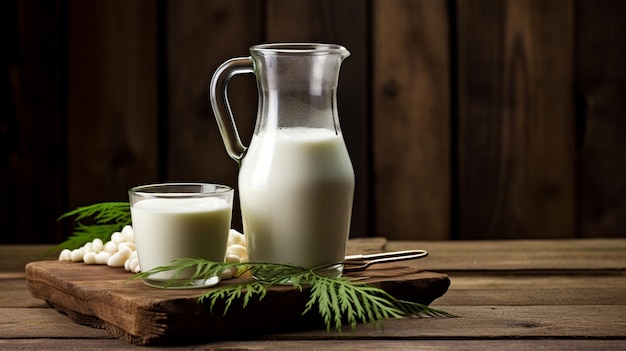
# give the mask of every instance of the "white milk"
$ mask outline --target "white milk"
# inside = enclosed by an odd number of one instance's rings
[[[306,128],[285,128],[253,136],[248,153],[244,158],[239,175],[239,186],[244,232],[247,237],[250,261],[288,263],[310,268],[343,261],[350,225],[354,187],[354,173],[344,141],[342,136],[326,129]]]
[[[156,267],[170,265],[172,260],[176,258],[202,258],[213,261],[222,262],[224,258],[231,221],[231,205],[226,201],[220,198],[206,197],[204,198],[151,198],[138,201],[131,208],[132,222],[140,267],[144,272]],[[155,280],[168,279],[172,276],[169,272],[154,274],[150,278]],[[178,277],[183,278],[189,278],[190,271]]]

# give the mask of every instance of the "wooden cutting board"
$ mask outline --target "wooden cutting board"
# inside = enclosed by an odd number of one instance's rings
[[[212,313],[208,305],[198,304],[197,299],[205,289],[179,290],[165,290],[148,287],[140,281],[127,281],[132,275],[121,268],[60,261],[39,261],[29,263],[26,267],[26,276],[29,290],[34,297],[45,300],[60,312],[65,313],[76,322],[98,328],[105,328],[117,337],[138,345],[173,344],[185,344],[257,333],[282,332],[324,327],[321,318],[312,313],[302,316],[308,295],[287,286],[272,288],[262,301],[254,300],[244,309],[239,302],[232,305],[227,314],[223,315],[223,306],[215,306]],[[450,283],[446,274],[427,272],[399,263],[378,266],[349,276],[368,277],[363,281],[382,288],[397,298],[427,304],[446,293]],[[222,283],[231,284],[238,280],[233,279]]]

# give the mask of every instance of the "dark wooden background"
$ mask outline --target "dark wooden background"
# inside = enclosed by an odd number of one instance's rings
[[[247,0],[194,1],[110,0],[9,0],[0,5],[2,48],[0,144],[0,230],[2,243],[59,242],[68,235],[72,223],[56,222],[58,215],[75,207],[103,201],[125,201],[129,186],[158,181],[206,181],[236,185],[236,163],[227,157],[207,97],[207,86],[214,69],[227,58],[248,55],[247,48],[259,42],[314,41],[344,44],[352,53],[342,67],[339,92],[340,119],[356,173],[357,185],[351,235],[417,240],[606,237],[626,237],[626,0]],[[258,102],[252,76],[234,79],[230,93],[241,134],[249,142]],[[233,225],[241,228],[238,211]]]

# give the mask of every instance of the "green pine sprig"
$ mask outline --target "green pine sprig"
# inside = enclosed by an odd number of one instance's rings
[[[135,275],[129,279],[147,278],[156,273],[170,271],[174,271],[172,281],[183,271],[195,267],[195,273],[186,281],[191,285],[194,280],[206,279],[219,274],[224,270],[236,267],[240,273],[248,272],[253,276],[264,278],[251,280],[240,283],[221,285],[206,291],[198,299],[198,303],[209,303],[211,312],[218,301],[224,301],[224,315],[234,303],[240,300],[244,309],[254,297],[259,301],[265,297],[269,288],[275,285],[290,285],[300,291],[305,291],[304,286],[308,287],[309,298],[302,315],[317,312],[324,322],[328,332],[332,328],[341,332],[345,320],[354,329],[358,323],[370,323],[392,318],[401,318],[413,316],[456,317],[452,314],[417,303],[398,299],[381,289],[346,277],[338,278],[325,277],[317,274],[317,269],[306,269],[292,265],[267,263],[221,263],[191,258],[174,259],[171,265],[159,267]]]
[[[98,238],[105,242],[109,240],[111,236],[114,232],[121,231],[125,225],[131,224],[130,206],[128,202],[103,202],[77,208],[60,216],[58,220],[73,217],[76,225],[72,234],[63,242],[51,249],[48,253],[59,251],[65,249],[73,249],[78,248],[86,243]],[[92,223],[86,224],[82,223],[81,221],[89,218]]]

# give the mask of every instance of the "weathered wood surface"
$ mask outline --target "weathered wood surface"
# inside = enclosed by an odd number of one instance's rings
[[[459,315],[459,318],[418,318],[395,320],[387,320],[381,325],[359,325],[353,330],[344,330],[341,334],[333,330],[328,332],[323,328],[298,332],[274,333],[259,335],[244,333],[231,336],[225,340],[253,339],[261,341],[266,340],[299,340],[299,341],[379,339],[402,340],[415,340],[439,338],[444,339],[488,339],[501,338],[518,339],[522,338],[531,339],[545,338],[562,339],[578,339],[582,338],[603,339],[626,339],[626,322],[623,317],[626,312],[626,305],[599,306],[591,305],[531,306],[446,306],[437,307]],[[25,315],[24,309],[2,309],[7,313],[1,318],[11,320],[12,327],[3,329],[1,338],[18,338],[35,337],[58,338],[65,337],[78,339],[83,338],[113,338],[101,329],[91,328],[75,323],[51,309],[45,309],[39,321]],[[255,322],[260,325],[264,320]]]
[[[523,350],[547,349],[552,350],[621,350],[626,342],[626,275],[626,239],[608,239],[532,241],[400,242],[377,238],[369,240],[350,240],[351,253],[416,248],[429,250],[428,258],[413,262],[414,267],[443,272],[450,270],[451,285],[448,292],[434,302],[433,306],[461,316],[453,319],[428,318],[384,321],[384,329],[360,324],[356,330],[339,334],[321,329],[298,332],[261,335],[245,341],[241,335],[224,340],[186,347],[216,350],[237,349],[246,350],[301,349],[349,350],[358,349],[404,350],[423,349],[438,350],[462,348],[493,350],[512,348]],[[22,266],[32,258],[36,259],[49,247],[0,246],[0,347],[7,350],[24,349],[66,350],[70,349],[115,350],[128,349],[129,343],[115,338],[107,331],[77,324],[28,294]],[[157,347],[157,349],[186,349],[179,347]]]
[[[208,304],[199,304],[197,300],[202,293],[200,289],[166,291],[145,286],[141,281],[126,282],[130,275],[122,269],[99,265],[87,265],[56,261],[31,262],[25,267],[29,290],[34,297],[43,299],[78,323],[109,330],[113,334],[127,341],[141,345],[174,344],[212,340],[244,334],[253,335],[279,330],[289,331],[323,327],[322,320],[313,313],[302,316],[308,296],[289,286],[271,288],[262,300],[252,299],[246,308],[235,302],[223,316],[224,304],[216,304],[212,311]],[[445,293],[449,285],[449,280],[445,274],[418,271],[409,267],[389,264],[382,268],[374,267],[366,272],[349,275],[353,277],[366,277],[363,282],[380,287],[395,297],[427,305]],[[223,282],[229,284],[241,282],[247,279],[234,279]]]
[[[418,340],[334,340],[310,341],[306,342],[307,348],[315,350],[385,350],[393,351],[428,350],[434,351],[463,350],[479,350],[490,351],[513,350],[525,351],[550,350],[558,351],[563,350],[579,351],[600,350],[623,350],[623,340],[578,340],[574,343],[569,340],[525,340],[435,340],[423,339]],[[261,341],[255,340],[253,341],[224,341],[205,346],[204,350],[235,350],[247,351],[302,350],[304,343],[300,340],[267,340]],[[0,339],[0,347],[4,350],[68,350],[68,341],[61,339],[33,339],[31,340],[16,340],[8,342]],[[73,350],[127,351],[129,346],[118,340],[112,340],[74,339],[71,344]],[[169,348],[161,347],[150,347],[150,350],[169,350]],[[182,350],[186,348],[176,348]]]
[[[625,76],[626,6],[623,0],[373,0],[314,0],[114,1],[12,0],[1,3],[0,23],[5,52],[0,77],[3,101],[0,124],[0,221],[8,229],[0,234],[0,243],[60,242],[70,231],[54,221],[60,213],[95,202],[127,199],[126,189],[143,182],[198,180],[236,185],[236,166],[223,149],[207,96],[208,81],[219,64],[230,57],[247,55],[250,44],[277,41],[319,41],[343,43],[352,53],[342,67],[338,93],[340,122],[357,175],[352,237],[381,235],[406,240],[534,238],[626,237],[626,133]],[[240,133],[248,142],[254,123],[257,99],[252,77],[233,78],[230,92]],[[235,212],[234,223],[239,228],[240,219]]]
[[[202,290],[174,290],[166,291],[148,287],[139,281],[126,282],[131,275],[123,269],[52,260],[30,262],[25,266],[29,292],[35,297],[44,300],[79,323],[109,330],[114,335],[137,344],[153,344],[176,343],[232,337],[233,333],[245,333],[249,334],[280,330],[299,330],[305,328],[319,328],[323,323],[312,313],[303,318],[302,314],[306,301],[301,293],[289,287],[273,287],[262,301],[252,301],[246,309],[234,304],[226,316],[222,316],[223,306],[217,305],[212,314],[207,305],[198,304],[197,299]],[[445,274],[421,271],[413,261],[410,265],[400,263],[381,265],[360,273],[350,273],[354,277],[366,277],[364,281],[380,287],[398,298],[428,304],[445,293],[449,285],[449,280]],[[350,241],[348,253],[381,251],[387,240],[380,238],[368,240],[364,239]],[[16,295],[12,288],[7,287],[7,295]],[[229,284],[240,280],[231,280],[224,283]]]
[[[460,318],[450,319],[433,318],[384,321],[384,329],[360,324],[355,331],[345,331],[340,334],[319,329],[288,333],[274,333],[252,337],[234,336],[226,340],[173,348],[179,350],[208,349],[214,350],[227,349],[255,350],[296,349],[348,350],[374,348],[383,350],[444,349],[473,349],[496,350],[508,348],[523,350],[587,350],[591,349],[622,350],[626,344],[626,262],[626,239],[608,239],[529,241],[397,242],[376,238],[369,242],[365,240],[351,241],[350,249],[364,252],[416,248],[428,249],[428,258],[412,262],[411,266],[442,272],[450,271],[451,284],[447,293],[432,304],[436,307],[457,314]],[[62,350],[77,349],[104,350],[126,350],[129,344],[112,336],[109,332],[77,324],[29,294],[24,277],[24,263],[39,257],[50,246],[0,246],[0,349]],[[171,348],[156,346],[157,351]]]
[[[451,243],[447,242],[424,242],[392,241],[385,245],[385,249],[389,251],[412,249],[423,249],[430,252],[429,259],[421,262],[421,268],[429,270],[440,270],[448,272],[458,271],[463,272],[479,272],[485,274],[515,272],[535,272],[539,274],[553,273],[557,274],[588,273],[610,271],[618,274],[626,269],[626,241],[622,239],[588,239],[584,240],[558,240],[464,241]]]
[[[593,273],[570,275],[557,275],[553,272],[546,274],[518,274],[512,273],[508,276],[488,276],[477,274],[452,274],[450,278],[452,282],[452,289],[441,298],[435,301],[433,305],[438,306],[442,305],[475,306],[544,306],[551,307],[557,305],[590,305],[603,306],[626,305],[626,279],[623,274],[607,274]]]
[[[448,239],[451,232],[450,224],[452,203],[451,184],[451,93],[450,21],[446,1],[442,0],[424,2],[407,0],[393,1],[378,0],[373,2],[375,17],[373,36],[374,60],[373,82],[374,112],[372,120],[373,155],[373,190],[378,208],[375,214],[376,233],[385,232],[385,236],[391,239],[411,238],[419,240]]]
[[[573,78],[574,16],[574,1],[530,1],[520,0],[498,1],[471,0],[457,2],[458,74],[458,163],[459,239],[545,238],[547,232],[553,238],[568,237],[574,233],[575,188],[574,115]]]
[[[67,78],[67,113],[66,139],[58,142],[65,142],[67,150],[64,178],[70,186],[65,194],[60,194],[68,203],[85,205],[97,202],[127,200],[126,192],[130,186],[150,182],[157,178],[160,159],[158,145],[160,127],[158,122],[159,100],[157,42],[157,5],[151,0],[134,1],[130,3],[102,1],[89,2],[70,0],[67,4]]]
[[[626,61],[626,22],[622,20],[626,15],[626,2],[618,0],[608,0],[601,3],[591,0],[579,1],[579,29],[580,37],[576,48],[579,61],[575,71],[578,77],[578,101],[581,111],[578,111],[579,131],[577,143],[580,150],[580,171],[579,175],[580,191],[580,232],[582,237],[593,237],[626,235],[626,157],[626,89],[626,72],[623,68]]]
[[[20,242],[24,243],[55,242],[65,237],[66,232],[59,226],[54,225],[55,219],[64,207],[65,161],[67,152],[64,142],[66,135],[65,123],[67,117],[64,104],[66,83],[63,73],[65,69],[63,14],[58,1],[39,2],[27,0],[6,2],[1,5],[0,22],[3,47],[0,78],[0,93],[2,97],[0,117],[0,222],[3,227],[0,231],[0,243]],[[33,213],[39,213],[37,221],[32,220]]]

